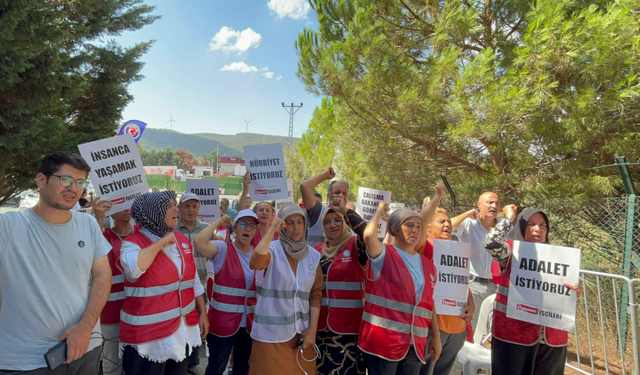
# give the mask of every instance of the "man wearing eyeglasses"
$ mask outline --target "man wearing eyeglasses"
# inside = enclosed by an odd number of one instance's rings
[[[90,167],[82,157],[70,152],[55,152],[45,157],[39,166],[36,181],[40,194],[39,202],[32,208],[0,215],[0,282],[5,302],[0,318],[0,375],[21,370],[20,374],[46,374],[53,373],[46,366],[44,355],[50,348],[62,341],[67,342],[67,359],[63,369],[59,368],[54,373],[97,374],[101,340],[99,335],[91,332],[100,332],[97,321],[110,293],[111,271],[107,255],[111,247],[102,235],[98,224],[93,216],[71,210],[88,184],[87,179]]]

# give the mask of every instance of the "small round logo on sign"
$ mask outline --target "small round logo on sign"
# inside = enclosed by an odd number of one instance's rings
[[[81,240],[79,242],[78,240],[78,245],[80,248],[84,248],[85,244],[85,242]]]
[[[345,257],[349,257],[350,255],[350,250],[345,250],[343,253]]]

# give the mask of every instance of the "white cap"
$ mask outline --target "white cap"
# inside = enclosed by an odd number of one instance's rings
[[[250,209],[240,210],[235,218],[234,223],[237,223],[240,219],[244,218],[249,217],[253,218],[255,220],[256,224],[259,224],[259,220],[256,214]]]

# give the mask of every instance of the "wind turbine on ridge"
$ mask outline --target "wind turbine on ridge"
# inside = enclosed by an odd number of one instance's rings
[[[253,119],[248,121],[243,118],[242,119],[246,124],[246,131],[248,134],[248,124],[253,121],[254,121]]]
[[[178,123],[178,122],[172,119],[172,115],[170,112],[170,120],[165,123],[166,124],[170,124],[170,130],[172,130],[172,127],[173,123]]]

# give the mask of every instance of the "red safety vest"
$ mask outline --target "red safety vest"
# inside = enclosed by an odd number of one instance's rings
[[[384,262],[378,279],[373,281],[373,271],[370,267],[367,273],[365,302],[358,345],[362,351],[392,361],[402,360],[407,354],[412,344],[420,360],[425,363],[425,349],[427,342],[428,332],[434,306],[433,294],[436,281],[436,269],[432,261],[423,256],[420,257],[423,271],[424,285],[420,300],[417,305],[415,289],[411,274],[398,251],[391,245],[386,245],[386,252]]]
[[[152,264],[136,282],[130,282],[125,278],[125,298],[120,317],[120,342],[127,344],[139,344],[158,340],[171,336],[179,327],[183,316],[188,326],[198,325],[199,320],[195,305],[194,289],[196,274],[196,268],[193,256],[193,251],[190,241],[181,233],[174,231],[177,246],[179,250],[182,262],[182,277],[179,276],[176,266],[162,250],[158,252]],[[134,243],[142,249],[152,245],[152,241],[142,233],[138,232],[127,237],[126,241]]]
[[[258,227],[254,236],[251,241],[251,246],[254,248],[258,246],[263,237]],[[279,234],[277,231],[274,235],[273,241],[275,241],[279,239]]]
[[[524,346],[530,346],[538,343],[541,337],[544,337],[545,342],[550,346],[565,346],[568,342],[568,332],[510,318],[506,315],[507,310],[512,260],[510,256],[508,265],[501,277],[500,284],[497,289],[496,301],[493,318],[492,333],[495,337],[503,341]],[[508,241],[506,242],[513,250],[513,244]]]
[[[101,314],[100,320],[101,324],[109,325],[114,324],[118,324],[120,320],[120,312],[125,299],[124,286],[124,277],[119,259],[122,240],[120,236],[115,233],[112,229],[108,228],[104,230],[103,234],[112,247],[108,255],[109,262],[112,272],[112,282],[110,294],[106,304]],[[137,224],[133,229],[134,234],[140,227]]]
[[[364,306],[364,297],[365,275],[364,270],[358,262],[356,251],[356,237],[351,237],[342,250],[338,251],[327,272],[322,292],[322,304],[318,324],[318,330],[323,330],[328,326],[331,331],[341,334],[358,334]],[[321,253],[325,243],[320,243],[313,247]]]
[[[255,282],[253,281],[251,287],[247,290],[245,278],[245,273],[236,250],[232,243],[227,244],[227,254],[224,262],[220,270],[215,276],[212,287],[211,299],[209,303],[210,307],[208,314],[210,325],[210,332],[215,335],[221,337],[228,337],[233,335],[239,330],[244,312],[247,311],[247,299],[250,297],[255,297]]]

